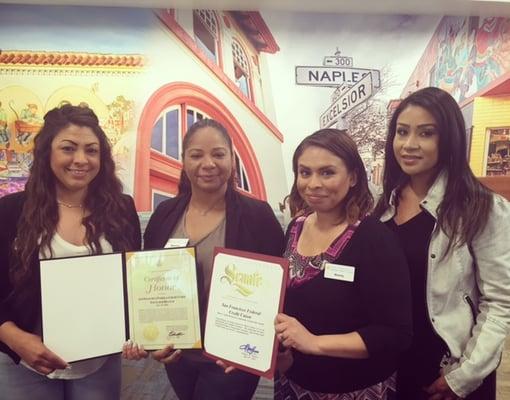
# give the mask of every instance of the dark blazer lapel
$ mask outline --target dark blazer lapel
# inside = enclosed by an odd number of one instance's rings
[[[148,248],[154,249],[163,248],[167,242],[177,223],[185,211],[186,208],[189,201],[189,196],[183,196],[173,199],[176,203],[162,214],[158,221],[158,227],[154,229],[150,243],[147,243]]]
[[[239,212],[238,197],[239,196],[234,189],[228,188],[226,195],[226,220],[225,243],[225,247],[230,248],[238,248],[239,239],[240,221],[241,217]]]

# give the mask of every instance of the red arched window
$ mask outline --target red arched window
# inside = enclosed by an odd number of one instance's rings
[[[138,132],[135,173],[135,199],[139,211],[147,211],[152,209],[161,201],[176,194],[182,163],[180,158],[182,150],[182,139],[188,127],[198,120],[204,118],[212,118],[217,120],[225,126],[232,137],[236,162],[237,182],[238,189],[257,198],[265,199],[266,195],[262,177],[257,160],[250,144],[241,126],[225,106],[211,94],[199,87],[188,83],[172,83],[161,88],[153,94],[145,106],[141,116]]]

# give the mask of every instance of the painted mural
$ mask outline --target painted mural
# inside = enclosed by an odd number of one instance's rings
[[[412,89],[413,84],[416,87],[429,86],[436,86],[448,91],[460,102],[473,95],[487,86],[497,78],[510,70],[510,19],[501,17],[445,17],[441,21],[431,39],[429,44],[413,74],[410,78],[406,89]]]
[[[505,175],[510,176],[510,128],[500,128],[498,129],[491,129],[489,132],[489,143],[487,160],[486,171],[486,176],[498,176]]]
[[[0,15],[0,34],[11,46],[0,53],[0,196],[23,188],[30,168],[33,142],[42,124],[44,114],[52,108],[65,103],[88,105],[94,109],[112,145],[114,156],[125,191],[134,195],[138,211],[150,211],[161,201],[176,194],[182,162],[180,158],[182,137],[190,125],[201,118],[215,118],[227,127],[232,136],[234,145],[238,188],[250,195],[277,203],[285,194],[285,176],[280,148],[284,137],[274,123],[274,109],[265,74],[265,56],[278,52],[279,48],[260,14],[255,12],[219,12],[211,10],[164,10],[80,7],[78,14],[75,7],[43,7],[2,5]],[[276,167],[275,182],[267,181],[271,167]],[[263,148],[276,148],[276,153],[263,153]]]
[[[348,129],[358,145],[374,188],[381,184],[384,142],[388,120],[399,99],[415,89],[431,85],[443,88],[456,97],[464,111],[468,130],[471,166],[478,176],[509,174],[510,84],[510,19],[493,17],[388,16],[236,11],[81,7],[79,13],[72,7],[0,5],[0,37],[9,45],[0,52],[0,196],[23,189],[31,165],[33,144],[47,111],[63,103],[86,104],[95,110],[111,143],[124,190],[133,195],[139,211],[150,211],[161,201],[176,194],[182,162],[180,156],[183,135],[192,123],[203,118],[215,118],[225,125],[232,136],[235,150],[238,189],[249,195],[267,200],[276,209],[283,204],[293,178],[291,168],[292,153],[303,137],[322,127]]]
[[[510,138],[507,134],[510,126],[510,19],[499,17],[444,17],[439,24],[403,91],[402,96],[411,91],[430,85],[440,87],[450,92],[459,102],[464,112],[468,138],[470,138],[469,154],[471,167],[477,176],[510,175]]]
[[[96,83],[90,88],[83,88],[72,86],[59,86],[49,98],[41,100],[32,88],[15,85],[0,89],[0,195],[22,190],[28,176],[32,160],[32,154],[34,140],[42,126],[44,114],[52,108],[66,104],[84,105],[93,108],[98,115],[101,124],[111,143],[119,170],[127,164],[129,151],[128,147],[122,142],[128,131],[133,128],[134,117],[133,112],[133,100],[128,100],[122,95],[118,95],[114,100],[107,104],[96,94],[100,84]]]

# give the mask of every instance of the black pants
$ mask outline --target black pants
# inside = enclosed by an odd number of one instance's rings
[[[408,381],[406,381],[397,377],[397,400],[427,400],[430,396],[419,387],[413,385]],[[487,376],[481,386],[469,395],[465,400],[496,400],[496,371]]]
[[[242,371],[236,370],[226,375],[223,369],[210,360],[201,360],[189,357],[184,354],[177,362],[166,365],[166,373],[179,400],[251,400],[258,384],[259,377]]]

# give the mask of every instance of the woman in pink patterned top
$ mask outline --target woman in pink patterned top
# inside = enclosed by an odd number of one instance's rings
[[[275,389],[275,400],[293,400],[297,399],[318,400],[391,400],[395,393],[395,372],[397,357],[411,342],[411,308],[409,278],[405,258],[393,234],[375,218],[367,216],[373,204],[364,167],[355,144],[346,132],[333,129],[323,129],[305,138],[295,151],[293,159],[294,181],[290,200],[302,213],[289,224],[285,256],[290,260],[289,285],[285,302],[284,313],[277,316],[275,327],[281,346],[278,363],[279,374]]]

